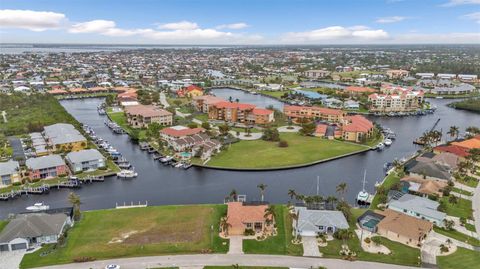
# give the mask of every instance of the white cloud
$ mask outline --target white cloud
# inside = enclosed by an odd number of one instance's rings
[[[95,20],[86,22],[80,23],[78,23],[74,24],[70,27],[69,32],[74,33],[102,33],[110,29],[115,28],[116,25],[114,21],[104,20]]]
[[[347,28],[340,26],[333,26],[304,32],[290,32],[283,35],[281,41],[285,43],[298,44],[332,43],[356,43],[362,40],[368,42],[383,40],[389,37],[387,32],[381,29],[373,30],[364,26],[356,26]]]
[[[217,26],[216,29],[231,29],[236,30],[245,28],[249,27],[249,25],[245,23],[241,22],[240,23],[224,24]]]
[[[389,17],[382,17],[377,19],[376,22],[379,23],[394,23],[402,21],[408,18],[401,16],[391,16]]]
[[[61,27],[67,17],[64,14],[52,12],[43,11],[23,10],[13,10],[5,9],[0,11],[0,27],[7,28],[18,28],[25,29],[33,31],[44,31],[50,29],[57,29]]]
[[[476,5],[480,4],[480,0],[449,0],[449,1],[439,6],[446,7],[453,7],[463,5],[476,4]]]
[[[389,43],[396,44],[480,44],[480,33],[453,33],[431,34],[411,33],[405,34],[401,34],[393,37]]]
[[[187,21],[181,21],[179,22],[174,22],[170,23],[162,24],[158,26],[159,29],[172,30],[194,30],[199,28],[198,24],[196,23],[191,22]]]
[[[468,14],[467,14],[461,17],[463,18],[471,20],[474,20],[475,22],[480,24],[480,12],[476,12]]]

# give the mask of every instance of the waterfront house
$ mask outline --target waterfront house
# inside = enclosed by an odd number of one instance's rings
[[[256,204],[252,203],[252,204],[241,202],[229,202],[227,212],[227,221],[230,226],[228,230],[230,235],[243,235],[246,230],[252,230],[258,233],[262,232],[263,230],[267,228],[267,219],[265,216],[265,212],[269,205],[262,203]]]
[[[409,176],[400,179],[400,183],[402,187],[402,192],[421,196],[426,197],[429,195],[435,195],[439,197],[443,197],[443,190],[448,184],[444,181],[432,180],[415,177]]]
[[[433,229],[433,224],[428,221],[410,216],[393,210],[387,209],[383,211],[377,211],[377,213],[383,215],[384,217],[377,225],[377,233],[382,236],[390,240],[418,248],[422,243],[422,242]]]
[[[152,105],[134,105],[125,107],[125,112],[127,119],[129,125],[134,128],[148,128],[148,125],[155,122],[163,126],[172,125],[173,121],[173,114],[168,111]]]
[[[434,148],[433,147],[433,152],[437,154],[444,153],[450,153],[455,155],[458,157],[458,161],[464,161],[469,154],[469,149],[460,146],[454,145],[441,145],[443,146],[438,146]]]
[[[295,207],[294,209],[298,217],[298,220],[292,223],[295,235],[306,236],[316,236],[319,234],[332,234],[336,231],[340,229],[348,229],[349,225],[345,217],[341,211],[321,210],[308,209],[305,207]]]
[[[205,93],[204,92],[202,88],[195,85],[190,85],[190,86],[182,88],[177,91],[177,95],[180,97],[187,97],[191,98],[194,97],[201,96]]]
[[[20,172],[19,163],[16,161],[10,160],[6,162],[0,162],[0,188],[9,186],[13,183],[17,182],[21,182],[21,176]]]
[[[360,109],[360,103],[356,101],[352,100],[348,100],[343,103],[343,105],[344,109],[351,110],[356,110]]]
[[[389,79],[400,79],[408,76],[409,75],[409,71],[405,70],[397,69],[399,70],[389,69],[391,70],[387,70],[386,75],[387,75]]]
[[[419,219],[427,220],[438,226],[442,227],[444,224],[443,222],[446,216],[446,214],[437,210],[439,206],[438,202],[421,197],[409,194],[404,194],[395,197],[390,200],[388,204],[388,208],[398,212],[400,212]]]
[[[160,129],[160,134],[161,138],[167,141],[170,141],[187,137],[205,132],[205,129],[201,128],[202,127],[193,128],[189,128],[185,126],[178,125],[176,126],[168,127],[161,130]]]
[[[364,94],[373,93],[378,91],[372,88],[366,87],[353,86],[349,86],[345,88],[344,91],[345,92],[351,95],[360,95]]]
[[[436,87],[430,90],[430,93],[440,95],[460,95],[469,94],[475,91],[475,86],[469,85],[471,84],[461,83],[461,84],[449,87]]]
[[[26,160],[26,165],[29,171],[29,175],[30,179],[39,179],[54,178],[59,176],[66,175],[68,170],[66,165],[64,161],[60,156],[61,155],[52,155],[44,156],[40,157],[32,158]]]
[[[44,244],[52,244],[57,242],[59,238],[68,226],[71,225],[71,221],[70,217],[62,213],[53,214],[41,213],[31,213],[27,214],[19,214],[7,224],[0,234],[0,252],[19,250],[24,250]]]
[[[405,165],[405,170],[410,176],[420,178],[432,180],[448,181],[453,179],[450,167],[443,164],[437,162],[433,160],[433,158],[422,157],[418,157],[414,160],[409,161]]]
[[[478,135],[474,137],[470,139],[469,139],[459,142],[452,142],[451,144],[455,146],[459,146],[460,147],[468,149],[466,150],[476,149],[480,149],[480,135]]]
[[[68,153],[65,158],[66,161],[72,172],[75,173],[86,171],[93,171],[106,166],[106,159],[98,150],[94,149],[90,149],[86,150],[80,150],[82,151]]]
[[[51,125],[44,127],[44,136],[48,144],[52,146],[54,150],[71,151],[76,151],[84,149],[87,145],[87,139],[82,135],[80,133],[73,125],[64,123],[59,123]]]

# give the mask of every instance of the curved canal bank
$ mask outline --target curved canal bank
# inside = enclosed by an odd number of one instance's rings
[[[105,182],[86,185],[75,191],[82,199],[82,209],[89,210],[115,207],[116,203],[120,204],[133,202],[135,203],[148,201],[148,205],[215,203],[220,203],[233,188],[240,194],[246,194],[249,200],[260,199],[260,194],[257,185],[261,183],[268,185],[264,198],[273,203],[286,203],[289,199],[287,193],[289,189],[295,189],[297,193],[314,194],[316,189],[317,175],[320,179],[320,195],[336,195],[336,186],[341,182],[347,182],[346,198],[353,203],[357,192],[362,188],[363,170],[367,169],[367,191],[373,192],[375,182],[384,179],[383,163],[411,155],[419,148],[411,142],[432,126],[437,119],[441,118],[437,129],[442,130],[445,135],[451,125],[459,126],[462,131],[469,126],[480,126],[480,117],[476,114],[447,107],[449,100],[435,99],[430,101],[438,107],[435,114],[418,117],[392,117],[386,118],[372,117],[371,119],[386,127],[390,128],[398,135],[393,145],[381,152],[369,151],[319,164],[296,169],[269,171],[228,171],[193,167],[188,170],[178,169],[162,165],[132,142],[127,135],[114,135],[104,123],[106,116],[99,116],[96,109],[103,99],[90,98],[86,99],[60,101],[62,105],[79,121],[92,127],[98,135],[108,141],[130,161],[139,173],[138,178],[130,180],[119,180],[114,177],[106,178]],[[29,206],[36,202],[43,202],[55,208],[68,205],[67,197],[70,189],[53,190],[47,195],[31,195],[0,203],[0,218],[4,218],[10,213],[25,211],[25,207]]]

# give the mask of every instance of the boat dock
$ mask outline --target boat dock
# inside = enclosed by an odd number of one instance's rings
[[[148,205],[148,201],[145,201],[145,204],[142,204],[139,200],[138,204],[133,204],[133,202],[129,203],[131,204],[129,205],[124,202],[123,205],[118,205],[118,203],[116,203],[115,209],[123,209],[134,208],[138,208],[147,207]]]

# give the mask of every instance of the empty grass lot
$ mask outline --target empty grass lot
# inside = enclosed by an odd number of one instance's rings
[[[473,211],[472,208],[472,201],[464,199],[458,199],[457,203],[453,204],[448,201],[448,197],[442,197],[441,200],[446,206],[446,208],[445,213],[448,215],[457,217],[461,218],[462,217],[469,219],[472,218]]]
[[[243,240],[243,251],[248,254],[266,254],[289,255],[294,255],[299,256],[303,254],[303,249],[302,245],[295,245],[291,243],[292,237],[292,221],[291,217],[288,212],[288,207],[281,205],[276,205],[275,207],[276,219],[275,219],[277,227],[278,235],[270,237],[263,241],[251,240]]]
[[[83,217],[68,233],[66,245],[59,247],[44,257],[39,255],[49,249],[52,249],[52,244],[24,257],[21,264],[21,268],[27,268],[57,264],[70,263],[77,257],[91,257],[97,259],[104,259],[141,256],[173,254],[184,254],[201,253],[209,250],[214,252],[225,253],[228,249],[227,240],[222,240],[218,235],[219,220],[226,212],[226,205],[194,205],[192,206],[165,206],[127,209],[115,209],[84,212]],[[212,224],[215,230],[209,229]]]
[[[475,251],[462,248],[458,248],[456,252],[447,256],[437,256],[437,264],[440,269],[458,269],[456,268],[480,269],[480,257],[479,253]]]
[[[302,136],[296,133],[281,133],[281,139],[286,140],[289,146],[285,148],[278,147],[278,143],[260,140],[250,141],[242,141],[233,144],[227,149],[212,158],[206,165],[210,166],[228,168],[247,168],[257,169],[278,168],[306,164],[346,154],[360,151],[368,149],[367,146],[344,142],[313,137]]]

